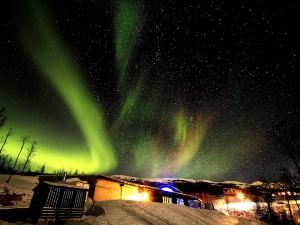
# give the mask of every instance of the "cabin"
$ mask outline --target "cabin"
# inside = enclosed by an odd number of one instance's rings
[[[201,208],[201,201],[197,197],[179,192],[171,190],[162,189],[145,185],[138,184],[112,177],[105,176],[101,175],[96,178],[94,190],[92,197],[93,201],[114,200],[133,200],[149,202],[158,202],[172,204],[183,205],[196,208]]]
[[[85,185],[78,185],[70,184],[65,182],[61,182],[41,181],[33,190],[34,192],[29,209],[34,220],[61,220],[73,218],[81,218],[84,211],[84,207],[87,195],[89,188]]]

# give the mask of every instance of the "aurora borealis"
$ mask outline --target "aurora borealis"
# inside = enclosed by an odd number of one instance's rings
[[[115,30],[115,43],[116,61],[118,66],[119,72],[119,80],[120,86],[123,86],[126,79],[127,68],[129,63],[137,41],[138,35],[141,30],[143,22],[142,11],[140,4],[136,1],[119,0],[117,3],[114,21]]]
[[[91,154],[88,166],[87,171],[99,170],[100,171],[106,171],[114,168],[116,164],[113,149],[108,138],[104,125],[104,121],[101,108],[94,103],[90,94],[85,86],[85,82],[80,77],[79,68],[75,64],[70,61],[70,57],[54,31],[51,29],[51,25],[45,15],[43,9],[34,4],[31,5],[32,10],[31,14],[34,16],[30,22],[37,28],[36,35],[30,34],[26,29],[21,32],[24,45],[28,50],[34,62],[40,70],[42,75],[50,82],[64,101],[81,131],[87,146]],[[20,25],[23,27],[27,25]]]
[[[203,1],[198,3],[191,2],[131,0],[97,1],[32,1],[8,3],[4,26],[5,32],[1,40],[3,44],[0,84],[0,105],[7,108],[8,124],[0,129],[0,144],[9,127],[13,127],[15,134],[9,138],[4,152],[14,157],[17,153],[22,135],[29,135],[32,141],[37,141],[36,152],[31,164],[34,170],[45,163],[47,172],[61,169],[91,173],[123,174],[145,177],[180,177],[202,179],[253,181],[263,176],[274,180],[280,168],[282,156],[275,141],[271,138],[274,132],[274,126],[291,115],[296,119],[290,122],[297,124],[299,117],[299,95],[296,90],[299,86],[298,70],[299,63],[298,48],[295,41],[299,36],[290,22],[297,17],[291,2],[282,7],[275,2],[236,1],[232,3]]]

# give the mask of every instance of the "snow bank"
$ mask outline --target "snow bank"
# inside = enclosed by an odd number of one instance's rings
[[[242,225],[256,225],[261,224],[259,222],[242,218],[230,217],[216,210],[212,211],[213,210],[197,209],[179,205],[148,202],[126,201],[116,200],[118,201],[107,201],[97,202],[96,206],[102,208],[105,214],[97,217],[91,216],[84,216],[82,223],[94,225],[99,224],[122,225],[133,225],[131,224],[142,225],[150,224],[165,225],[169,224],[176,225],[226,225],[233,225],[237,224]]]

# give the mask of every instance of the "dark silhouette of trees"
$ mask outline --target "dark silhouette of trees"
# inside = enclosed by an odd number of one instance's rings
[[[7,120],[7,117],[5,115],[5,108],[4,107],[0,107],[0,127],[4,126]]]
[[[12,171],[9,176],[8,180],[6,181],[8,184],[11,178],[13,170],[14,171],[18,161],[20,155],[26,143],[29,139],[29,136],[24,136],[21,141],[22,143],[21,147],[18,154],[12,169]]]
[[[261,220],[264,221],[268,222],[270,224],[278,224],[279,220],[278,216],[277,215],[272,207],[272,202],[273,204],[274,198],[272,197],[272,193],[268,192],[265,192],[263,196],[264,200],[267,204],[267,210],[263,216],[262,216]]]
[[[36,150],[35,148],[36,142],[37,141],[33,141],[31,147],[28,149],[25,162],[21,171],[21,173],[25,173],[24,172],[26,168],[26,165],[27,167],[30,163],[31,158],[34,154]]]
[[[5,147],[10,136],[14,134],[14,132],[13,128],[9,128],[8,131],[5,136],[3,141],[0,146],[0,171],[5,171],[10,173],[8,180],[6,181],[8,184],[11,178],[13,172],[19,171],[24,174],[25,169],[30,165],[30,161],[35,152],[35,147],[36,143],[35,140],[32,144],[31,148],[28,149],[26,157],[25,163],[23,164],[19,162],[19,158],[23,150],[26,143],[29,139],[29,137],[28,136],[24,136],[21,140],[22,144],[20,148],[19,152],[14,162],[13,167],[12,164],[13,160],[11,156],[10,158],[9,155],[3,153],[3,151]],[[6,124],[7,120],[7,118],[5,114],[6,109],[4,107],[0,107],[0,128]]]
[[[300,124],[296,122],[297,120],[291,116],[286,118],[279,123],[275,126],[275,138],[278,142],[278,146],[283,154],[288,157],[288,158],[293,164],[296,170],[299,177],[300,177],[300,166],[299,162],[300,156],[300,151],[298,151],[298,150],[300,146]]]
[[[7,172],[11,170],[12,166],[12,157],[7,154],[0,156],[0,171],[5,172]]]
[[[283,185],[284,191],[285,191],[285,195],[287,202],[287,204],[289,212],[289,219],[293,221],[293,215],[290,202],[291,198],[290,194],[289,187],[291,183],[291,175],[287,168],[282,168],[280,172],[280,180]]]
[[[13,128],[10,128],[7,133],[5,137],[4,141],[1,146],[0,150],[0,154],[1,154],[3,149],[7,142],[8,138],[12,135],[13,135]]]
[[[295,202],[298,209],[298,212],[300,212],[300,207],[297,200],[298,200],[298,197],[295,195],[298,184],[297,179],[295,179],[287,168],[282,168],[280,172],[280,181],[285,193],[286,200],[287,200],[290,220],[295,223],[293,216],[293,213],[291,207],[290,201],[292,200]]]
[[[6,167],[5,167],[9,172],[12,168],[12,165],[13,159],[10,155],[8,162],[7,160]]]
[[[261,219],[263,216],[263,209],[262,209],[260,200],[258,195],[254,195],[254,201],[256,205],[256,208],[255,208],[257,219],[261,220]]]
[[[291,172],[290,172],[292,168],[282,168],[280,172],[280,182],[284,190],[286,199],[288,204],[287,204],[289,215],[287,215],[287,220],[288,218],[290,224],[295,224],[295,222],[292,213],[292,209],[290,203],[291,200],[295,200],[299,212],[300,207],[297,201],[298,197],[294,195],[295,189],[299,186],[300,170],[300,153],[299,149],[300,145],[300,122],[296,115],[290,114],[284,118],[280,123],[276,124],[274,131],[275,131],[275,140],[277,140],[278,146],[282,154],[286,156],[290,161],[293,165],[297,173],[297,176],[292,176]]]
[[[40,171],[39,171],[42,175],[45,171],[45,162],[40,169]]]
[[[4,171],[6,169],[6,165],[7,161],[9,155],[5,154],[7,155],[0,155],[0,171]]]

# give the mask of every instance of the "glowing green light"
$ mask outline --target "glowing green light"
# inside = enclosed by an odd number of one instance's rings
[[[18,93],[15,89],[11,92],[0,88],[0,98],[1,104],[7,107],[8,123],[6,127],[0,129],[0,141],[9,127],[15,128],[16,134],[9,138],[4,153],[16,157],[20,144],[20,137],[24,135],[30,135],[32,139],[37,141],[37,153],[32,159],[32,167],[33,171],[46,162],[47,173],[62,169],[69,171],[77,169],[86,173],[106,172],[117,173],[121,171],[130,175],[145,177],[160,177],[171,176],[207,179],[219,179],[235,170],[241,161],[246,162],[250,159],[255,159],[255,154],[263,144],[263,140],[254,133],[252,128],[242,127],[245,123],[235,123],[233,118],[227,119],[231,123],[223,124],[226,119],[213,121],[209,116],[218,110],[200,109],[193,109],[194,117],[188,117],[184,107],[178,109],[174,104],[168,102],[160,92],[161,86],[156,90],[154,86],[158,82],[147,82],[145,72],[140,72],[139,78],[134,81],[126,76],[132,75],[128,69],[134,52],[143,23],[142,10],[141,6],[136,0],[117,0],[114,24],[115,34],[114,39],[116,58],[116,65],[119,71],[119,87],[121,91],[120,110],[115,109],[116,117],[110,134],[114,139],[114,147],[118,149],[117,156],[123,161],[117,165],[116,155],[105,127],[103,110],[94,101],[83,79],[83,75],[55,31],[54,26],[46,16],[42,8],[35,1],[31,2],[31,11],[24,15],[31,15],[23,20],[19,27],[22,42],[33,62],[37,67],[43,77],[54,87],[58,94],[67,106],[72,118],[46,118],[46,113],[42,115],[36,111],[43,112],[47,110],[38,109],[38,104],[33,108],[26,105],[27,101],[22,102],[15,99]],[[60,110],[66,114],[59,101],[51,99],[50,105],[56,107],[53,111]],[[74,119],[78,124],[67,128],[63,126]],[[48,99],[38,98],[48,104]],[[20,160],[24,160],[26,156],[22,153]]]
[[[208,121],[200,116],[193,121],[188,122],[187,117],[182,110],[177,113],[175,117],[176,121],[176,124],[174,132],[174,149],[173,153],[171,157],[172,164],[166,164],[164,169],[165,173],[171,174],[175,174],[180,175],[182,171],[187,167],[191,167],[190,162],[195,159],[200,149],[201,144],[205,136],[206,130],[208,125]]]
[[[176,116],[175,121],[175,142],[178,143],[184,143],[186,139],[187,126],[187,122],[185,116],[184,118],[183,112],[181,112]]]
[[[143,23],[141,15],[142,12],[141,7],[138,3],[134,1],[124,0],[118,0],[117,4],[114,23],[115,29],[115,45],[116,59],[118,66],[120,78],[119,76],[119,85],[123,85],[126,77],[126,73],[127,69],[129,63],[140,31]]]
[[[136,119],[139,116],[137,115],[136,114],[137,104],[141,97],[141,93],[143,86],[143,79],[140,79],[135,88],[131,89],[126,97],[119,114],[119,118],[115,121],[115,128],[121,125],[124,125],[124,121],[126,124],[126,119],[133,115]]]
[[[23,23],[20,28],[22,36],[22,41],[33,61],[40,70],[42,75],[50,82],[60,95],[65,102],[81,130],[90,151],[90,160],[83,162],[78,159],[78,163],[81,162],[80,166],[87,172],[104,172],[115,168],[117,163],[114,154],[114,152],[105,129],[104,119],[102,111],[95,103],[86,86],[78,67],[75,64],[57,34],[52,24],[51,24],[40,6],[31,2],[31,13],[32,17],[25,26]],[[28,27],[35,27],[35,32],[28,30]],[[54,160],[60,157],[57,154],[53,159]]]

